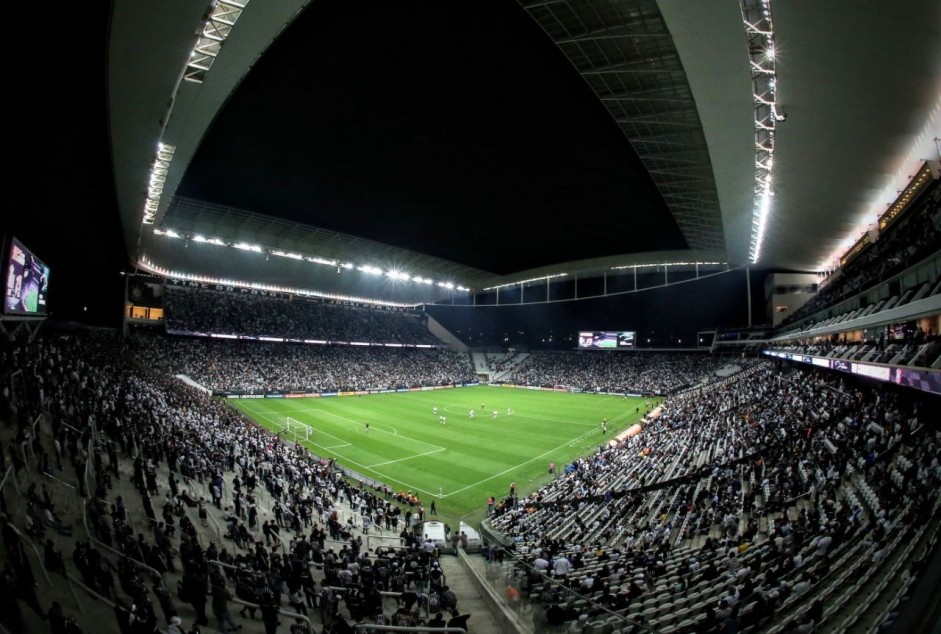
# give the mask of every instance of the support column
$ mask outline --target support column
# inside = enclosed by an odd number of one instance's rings
[[[750,328],[752,325],[752,302],[750,282],[750,267],[746,267],[746,275],[747,297],[747,308],[748,312],[747,319],[747,324]]]

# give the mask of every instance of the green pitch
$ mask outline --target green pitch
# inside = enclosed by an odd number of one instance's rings
[[[396,491],[410,491],[419,496],[427,508],[433,498],[440,514],[453,517],[482,516],[489,495],[499,499],[508,494],[511,482],[517,483],[517,494],[524,495],[549,481],[548,465],[555,462],[557,474],[575,458],[590,453],[641,419],[647,408],[644,398],[547,392],[483,386],[431,391],[302,399],[261,399],[229,401],[265,428],[277,432],[287,416],[313,427],[311,439],[302,443],[316,455],[329,458],[365,476],[387,483]],[[607,434],[602,433],[602,420],[607,419]]]

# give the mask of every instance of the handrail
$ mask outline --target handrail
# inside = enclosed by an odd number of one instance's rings
[[[88,538],[99,546],[131,561],[151,572],[161,581],[161,585],[166,586],[163,574],[150,566],[130,556],[115,549],[92,535],[89,529],[87,521],[87,506],[88,502],[82,507],[82,519],[86,534]],[[84,477],[86,487],[86,491],[89,491],[88,484],[88,477],[91,466],[91,461],[86,461]],[[93,455],[95,431],[93,427],[88,449],[89,456]]]
[[[7,467],[7,468],[3,476],[0,480],[0,492],[3,488],[7,480],[13,469],[12,465]],[[18,486],[17,491],[19,494]],[[14,481],[15,483],[15,476]]]
[[[162,585],[167,586],[164,582],[163,574],[150,566],[125,553],[123,553],[99,540],[91,534],[87,524],[87,506],[82,513],[84,527],[87,537],[97,545],[112,552],[120,557],[125,558],[144,568],[160,578]]]
[[[230,568],[234,570],[241,570],[237,566],[219,561],[220,560],[207,560],[207,564],[213,564],[227,568]]]
[[[467,629],[452,626],[438,627],[430,627],[426,625],[405,626],[382,625],[366,623],[357,623],[353,625],[354,630],[359,631],[367,630],[374,631],[405,632],[452,632],[456,633],[467,634]]]
[[[277,612],[283,616],[296,619],[298,618],[306,621],[312,632],[313,624],[309,618],[309,617],[297,612],[290,612],[279,608]],[[236,598],[231,599],[234,603],[253,608],[262,608],[261,604],[245,601],[236,597]]]
[[[213,564],[234,570],[242,570],[237,566],[214,559],[210,559],[205,563]],[[402,592],[391,592],[385,590],[378,592],[382,597],[396,598],[402,596]],[[237,603],[251,607],[260,607],[257,603],[253,603],[237,598],[231,599]],[[302,616],[310,625],[310,619],[308,619],[301,614],[296,614],[289,612],[278,610],[279,613],[288,616]],[[344,592],[347,589],[340,586],[324,586],[336,591]],[[256,571],[248,571],[253,573]]]
[[[60,421],[59,425],[60,424],[71,429],[79,434],[82,434],[83,432],[77,428],[63,421]]]
[[[372,539],[387,540],[394,540],[399,543],[402,538],[398,535],[374,535],[368,534],[366,537],[367,550],[372,550]],[[399,550],[399,549],[406,550],[408,548],[400,545],[390,546],[385,546],[380,543],[380,547]]]
[[[33,550],[42,570],[47,582],[52,589],[55,585],[52,583],[45,565],[44,559],[40,554],[38,547],[27,536],[23,535],[15,525],[8,518],[6,523],[20,539],[28,545]]]
[[[41,420],[43,413],[39,412],[30,427],[30,439],[31,441],[38,436],[36,436],[36,426]],[[32,447],[32,441],[28,445],[29,450],[32,457],[35,457],[35,452]]]
[[[56,477],[44,472],[43,475],[57,482],[74,490],[76,489],[76,486],[70,484]]]
[[[387,591],[379,591],[380,596],[384,598],[389,598],[398,599],[404,594],[403,592]],[[341,593],[346,591],[350,588],[341,586],[323,586],[324,589],[329,589],[335,592]],[[424,610],[426,617],[430,617],[430,606],[425,601]],[[422,590],[415,594],[424,594]]]
[[[288,551],[284,541],[282,537],[276,532],[272,531],[270,534],[281,544],[282,554],[287,555]]]
[[[71,573],[65,573],[70,582],[78,584],[78,585],[95,598],[107,604],[112,609],[116,607],[116,603],[105,597],[89,587]]]
[[[223,540],[223,536],[219,525],[217,521],[207,505],[206,512],[208,518],[212,523],[215,529],[219,543],[221,544]]]
[[[199,496],[199,492],[193,481],[193,479],[181,473],[180,472],[180,476],[193,494]]]

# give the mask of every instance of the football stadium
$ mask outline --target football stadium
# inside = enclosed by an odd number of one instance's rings
[[[11,190],[19,193],[0,223],[4,302],[0,322],[0,517],[3,531],[0,633],[312,634],[458,632],[477,634],[928,634],[941,630],[941,4],[927,1],[847,3],[775,0],[518,0],[467,7],[437,2],[321,0],[114,0],[53,6],[42,17],[14,8]]]

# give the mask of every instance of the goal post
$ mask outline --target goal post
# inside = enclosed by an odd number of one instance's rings
[[[311,426],[289,416],[285,416],[281,420],[277,434],[286,439],[296,443],[306,441],[310,439],[313,431]]]

